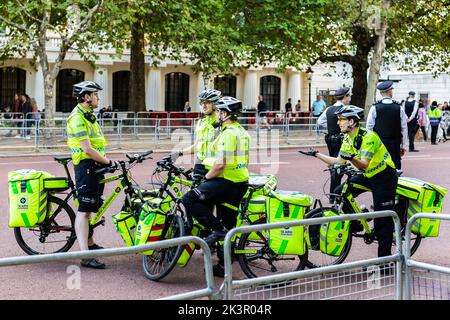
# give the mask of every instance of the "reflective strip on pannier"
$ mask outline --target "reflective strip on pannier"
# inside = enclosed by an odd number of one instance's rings
[[[127,212],[122,211],[117,214],[113,215],[112,218],[115,224],[118,231],[121,235],[127,247],[128,246],[133,246],[135,241],[136,231],[136,220],[133,215]]]
[[[44,171],[38,171],[31,169],[26,169],[22,170],[14,171],[8,173],[9,194],[9,227],[32,227],[37,224],[42,223],[45,218],[47,211],[47,203],[48,195],[43,186],[43,179],[54,176]]]
[[[309,195],[288,191],[278,191],[276,192],[271,192],[267,198],[268,219],[268,223],[272,223],[302,219],[312,203],[313,198]],[[274,229],[268,231],[269,239],[269,246],[276,254],[293,255],[304,255],[306,248],[304,238],[304,227],[302,226],[288,228]]]
[[[165,224],[166,218],[166,214],[158,208],[153,210],[147,203],[142,206],[142,210],[138,224],[136,232],[135,243],[137,245],[145,244],[150,242],[154,242],[160,240]],[[140,253],[144,255],[149,255],[153,254],[154,250],[151,250]]]
[[[182,267],[186,266],[189,261],[191,258],[195,250],[195,244],[193,243],[189,243],[185,245],[180,257],[177,261],[177,266]],[[194,225],[192,229],[191,234],[193,236],[199,236],[200,232],[199,226],[195,225]]]
[[[441,213],[443,201],[443,197],[447,194],[448,189],[414,178],[404,177],[400,177],[398,181],[397,194],[402,196],[408,198],[408,208],[407,213],[409,219],[417,213],[425,212],[426,213]],[[422,218],[415,221],[411,229],[412,233],[419,234],[423,237],[436,237],[439,235],[440,219],[426,219]]]
[[[68,177],[56,177],[54,178],[47,178],[43,180],[44,185],[44,189],[48,190],[50,192],[60,191],[64,191],[68,189],[69,187]]]
[[[321,224],[320,229],[320,251],[328,255],[335,256],[339,256],[344,248],[349,236],[349,231],[350,221],[338,221]],[[337,214],[332,211],[327,211],[323,213],[323,217],[328,217],[337,216]]]

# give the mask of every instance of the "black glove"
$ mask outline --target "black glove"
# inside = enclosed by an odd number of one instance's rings
[[[318,152],[318,151],[311,148],[309,150],[305,152],[306,151],[298,151],[298,152],[308,156],[311,156],[316,157],[316,156]]]
[[[338,155],[343,159],[345,160],[349,160],[349,161],[353,159],[355,156],[355,154],[342,154]]]

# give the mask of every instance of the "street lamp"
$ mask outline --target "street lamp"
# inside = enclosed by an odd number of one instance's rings
[[[309,107],[308,111],[311,112],[311,86],[313,71],[310,66],[308,69],[306,71],[308,81],[309,95]]]

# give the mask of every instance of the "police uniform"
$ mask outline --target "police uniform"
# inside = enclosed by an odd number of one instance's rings
[[[250,137],[246,130],[237,122],[229,124],[224,124],[219,135],[213,143],[209,146],[212,150],[209,153],[209,157],[204,159],[203,163],[208,170],[213,166],[218,159],[225,159],[225,166],[221,175],[213,179],[207,180],[188,192],[183,196],[182,201],[186,209],[187,214],[193,216],[206,228],[210,230],[223,230],[223,227],[230,229],[234,227],[236,223],[236,212],[224,206],[217,206],[217,218],[213,214],[213,206],[223,203],[227,203],[237,207],[241,200],[247,190],[247,184],[249,176],[248,167]]]
[[[328,150],[331,157],[337,157],[342,143],[342,136],[340,128],[338,124],[338,118],[335,113],[344,105],[342,100],[350,91],[350,87],[337,89],[335,95],[337,100],[336,103],[326,109],[326,111],[322,113],[318,120],[319,127],[326,127],[328,132],[325,136],[325,141],[327,145]],[[335,172],[332,172],[330,179],[330,193],[333,193],[336,187],[340,185],[342,177],[342,175]],[[333,201],[334,196],[329,199]]]
[[[418,126],[417,120],[418,112],[417,114],[418,109],[418,105],[415,99],[411,100],[408,98],[405,102],[404,107],[405,113],[407,117],[408,136],[409,144],[409,151],[413,152],[417,151],[414,145],[415,135],[417,131],[417,124]],[[415,96],[415,92],[412,91],[408,93],[411,96]]]
[[[406,115],[399,102],[394,100],[389,97],[385,97],[375,103],[370,109],[367,118],[366,125],[366,129],[376,132],[387,149],[391,156],[397,169],[401,170],[401,162],[400,149],[406,146],[407,127],[406,120]],[[384,81],[376,87],[382,92],[385,92],[392,89],[393,85],[393,81]]]
[[[98,151],[102,156],[106,156],[106,149],[107,141],[103,135],[101,128],[95,117],[94,113],[89,109],[78,104],[73,110],[67,121],[67,130],[68,138],[67,143],[72,155],[72,159],[74,166],[78,201],[79,201],[78,212],[97,212],[100,204],[100,199],[105,185],[98,182],[104,177],[95,174],[95,170],[101,167],[84,152],[81,146],[80,140],[89,139],[92,148]]]
[[[387,210],[393,210],[398,179],[395,169],[394,163],[389,153],[379,137],[375,132],[359,127],[357,133],[352,137],[345,133],[342,145],[339,155],[355,155],[355,158],[369,160],[368,168],[362,174],[352,177],[350,181],[349,192],[355,197],[363,192],[365,192],[356,186],[360,185],[372,190],[374,206],[374,211]],[[374,219],[374,229],[375,235],[379,243],[378,252],[378,257],[390,255],[394,228],[393,220],[389,217]],[[343,212],[352,212],[346,203],[343,208]],[[341,194],[343,186],[341,185],[335,191],[335,193]]]
[[[195,133],[197,138],[198,143],[196,147],[197,151],[196,157],[196,161],[194,165],[194,173],[204,176],[208,171],[205,167],[203,163],[204,159],[211,156],[208,152],[212,150],[209,146],[218,136],[220,132],[220,129],[213,126],[217,119],[217,115],[210,117],[206,116],[202,117],[198,122],[195,129]]]

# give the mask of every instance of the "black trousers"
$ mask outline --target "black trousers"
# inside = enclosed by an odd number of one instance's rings
[[[415,137],[415,135],[417,131],[417,124],[416,120],[412,119],[408,124],[407,123],[408,129],[409,148],[410,151],[415,149],[414,143]]]
[[[348,191],[355,197],[364,192],[363,190],[362,190],[351,185],[353,184],[358,184],[366,187],[372,190],[374,207],[374,211],[387,210],[394,210],[395,198],[398,178],[395,170],[389,167],[371,178],[367,178],[362,175],[363,174],[352,177],[350,181],[350,185]],[[378,257],[381,257],[391,255],[391,249],[393,240],[394,224],[392,217],[374,218],[374,232],[379,245],[378,246]],[[351,208],[346,204],[344,204],[343,209],[344,212],[353,212]],[[335,193],[342,193],[343,184],[335,190]]]
[[[222,230],[224,226],[227,229],[232,229],[236,224],[237,212],[229,208],[222,206],[217,206],[217,218],[213,214],[214,205],[218,205],[222,203],[227,203],[237,207],[247,190],[247,182],[237,183],[221,178],[215,178],[207,181],[201,184],[196,188],[192,189],[183,196],[182,202],[186,209],[187,215],[193,217],[206,228],[210,230]]]
[[[432,144],[436,144],[436,140],[438,131],[439,125],[435,125],[437,126],[431,126],[431,142]]]
[[[326,142],[329,154],[332,157],[337,157],[339,154],[340,149],[342,144],[342,138],[338,135],[331,135],[327,134],[325,137],[325,142]],[[330,193],[333,193],[337,186],[338,187],[341,183],[342,178],[343,174],[338,174],[335,172],[331,172],[330,183]],[[334,197],[332,195],[329,200],[333,201]]]
[[[380,137],[380,138],[382,142],[385,146],[391,156],[394,163],[397,169],[401,170],[401,158],[400,154],[401,138],[388,138]]]
[[[81,212],[91,212],[89,213],[97,212],[102,203],[101,197],[103,193],[105,185],[98,182],[104,178],[104,175],[96,175],[94,170],[100,169],[102,165],[98,165],[93,159],[86,159],[81,161],[78,165],[74,166],[74,169],[79,206],[78,211]]]

